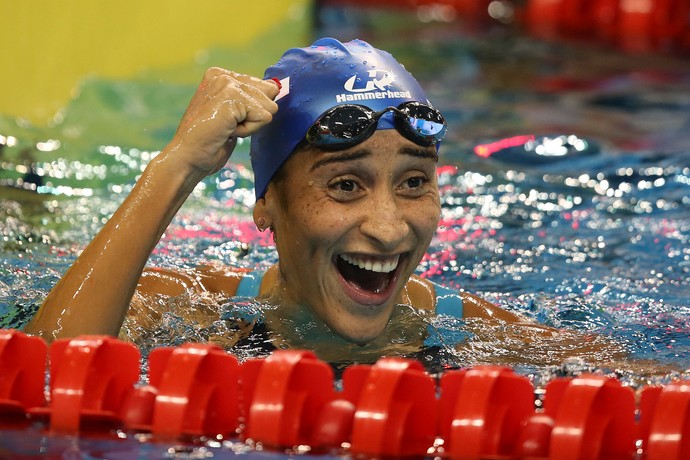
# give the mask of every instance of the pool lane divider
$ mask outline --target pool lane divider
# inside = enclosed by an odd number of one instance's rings
[[[611,43],[628,52],[677,51],[684,53],[690,51],[690,3],[686,0],[526,0],[523,18],[527,29],[533,35],[542,38],[583,38]]]
[[[592,374],[554,379],[546,385],[539,405],[535,403],[535,390],[531,382],[508,367],[482,366],[445,372],[438,380],[427,374],[419,361],[400,358],[381,358],[373,365],[351,365],[344,371],[341,389],[336,390],[332,368],[309,351],[279,350],[267,357],[241,362],[215,345],[190,343],[179,347],[163,347],[152,350],[148,358],[148,381],[140,373],[140,354],[135,345],[105,336],[84,336],[56,341],[49,347],[43,340],[15,330],[0,330],[0,429],[20,430],[38,426],[49,434],[87,437],[145,433],[155,442],[200,442],[205,438],[243,441],[266,450],[282,450],[309,445],[311,452],[348,454],[354,457],[444,457],[456,459],[566,460],[573,459],[687,460],[690,456],[690,381],[642,388],[639,395],[616,379]]]
[[[425,7],[428,12],[438,8],[445,16],[462,18],[462,27],[470,30],[480,28],[487,29],[498,21],[508,20],[506,24],[517,25],[536,38],[563,40],[580,40],[592,43],[604,43],[630,53],[671,52],[682,54],[690,53],[690,2],[686,0],[524,0],[508,2],[510,13],[502,18],[500,9],[493,8],[494,0],[418,0],[403,2],[399,0],[327,0],[328,4],[355,5],[361,7],[417,8],[420,15]]]

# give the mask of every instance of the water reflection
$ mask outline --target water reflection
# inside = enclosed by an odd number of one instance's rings
[[[633,59],[597,50],[566,47],[503,36],[463,37],[436,24],[425,29],[416,24],[411,34],[390,34],[396,41],[368,30],[361,37],[395,51],[423,81],[451,125],[448,141],[442,148],[439,175],[442,209],[441,226],[418,272],[436,281],[481,294],[500,305],[544,323],[591,335],[606,344],[609,337],[637,359],[689,368],[690,332],[687,322],[690,293],[690,151],[688,104],[690,75],[662,58]],[[7,144],[0,158],[0,238],[0,302],[3,327],[21,327],[79,252],[112,213],[174,125],[157,120],[137,138],[127,129],[106,136],[99,130],[79,134],[87,139],[76,148],[74,142],[75,123],[66,112],[61,137],[51,132],[34,139],[13,137],[9,132],[1,133]],[[237,162],[203,183],[167,230],[150,261],[153,266],[182,267],[211,262],[261,269],[276,261],[271,239],[255,230],[249,212],[254,202],[251,171],[244,165],[245,144],[238,153]],[[412,353],[431,367],[460,366],[480,362],[509,362],[534,375],[588,368],[587,360],[562,366],[552,340],[544,337],[532,351],[518,347],[508,328],[426,317],[423,313],[400,309],[408,329],[400,331],[391,353],[409,353],[409,344],[426,340],[428,353]],[[163,299],[139,315],[152,321],[126,322],[125,336],[147,347],[191,341],[214,341],[246,357],[269,350],[266,333],[239,343],[232,338],[247,323],[261,325],[264,312],[255,303],[202,298]],[[41,192],[9,196],[32,166],[43,181]],[[143,103],[152,86],[131,84],[129,98]],[[107,107],[88,107],[89,98],[74,102],[85,113],[113,114]],[[382,350],[376,345],[359,351],[358,359],[369,360]],[[27,144],[35,147],[34,159],[26,165],[19,154]],[[167,88],[176,97],[160,97],[157,101],[186,100],[179,88]],[[96,82],[84,92],[108,92],[106,83]],[[326,350],[328,358],[343,362],[334,350]],[[308,338],[310,329],[294,328]],[[160,107],[174,114],[173,106]]]

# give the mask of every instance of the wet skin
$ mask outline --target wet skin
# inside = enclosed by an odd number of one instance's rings
[[[273,227],[280,256],[279,275],[268,295],[271,302],[282,306],[283,312],[308,310],[333,331],[347,340],[359,343],[369,342],[383,332],[395,305],[406,301],[405,286],[427,249],[439,222],[440,208],[436,170],[437,153],[434,147],[421,147],[407,140],[394,130],[380,130],[365,142],[346,150],[330,152],[307,148],[295,153],[285,165],[281,180],[271,183],[265,197],[257,202],[254,214],[256,220],[262,217]]]
[[[259,228],[274,227],[281,264],[268,270],[261,286],[261,297],[269,297],[280,313],[309,321],[314,318],[329,331],[347,340],[364,344],[383,332],[394,305],[398,302],[429,310],[435,309],[435,291],[430,282],[411,275],[427,248],[437,224],[440,210],[436,178],[436,151],[432,148],[423,149],[402,137],[394,130],[383,130],[349,151],[324,152],[311,149],[297,152],[286,164],[280,180],[273,180],[264,199],[257,200],[255,219]],[[243,271],[232,267],[202,267],[187,270],[145,269],[148,257],[180,206],[202,178],[217,171],[228,161],[238,137],[247,137],[271,121],[278,108],[273,100],[279,92],[275,83],[217,68],[209,69],[188,107],[173,140],[149,164],[132,191],[51,292],[25,331],[51,340],[83,334],[119,334],[125,316],[152,315],[140,324],[152,324],[163,312],[150,312],[160,296],[209,295],[222,299],[233,296]],[[517,316],[463,291],[463,315],[519,321]]]
[[[436,173],[436,157],[434,148],[424,149],[404,139],[394,130],[383,130],[352,149],[336,152],[305,150],[295,153],[287,162],[280,180],[273,181],[264,198],[257,201],[254,218],[260,228],[270,225],[276,233],[280,264],[268,270],[261,286],[261,297],[268,297],[279,312],[299,321],[295,325],[316,319],[324,329],[354,343],[366,343],[383,336],[394,305],[398,302],[429,310],[435,309],[435,292],[431,283],[412,275],[429,244],[438,223],[440,210]],[[130,194],[58,283],[25,330],[49,340],[83,334],[118,334],[126,314],[149,313],[159,296],[212,295],[211,302],[234,295],[242,271],[228,267],[146,271],[142,277],[148,257],[180,206],[204,177],[219,170],[228,161],[238,137],[247,137],[271,121],[279,106],[273,101],[279,91],[275,83],[217,68],[209,69],[188,107],[173,140],[149,164]],[[571,342],[561,340],[560,331],[533,323],[466,292],[461,292],[463,317],[478,317],[493,321],[481,324],[476,333],[504,329],[497,320],[510,322],[519,327],[502,342],[523,344],[517,354],[543,353],[538,338],[555,339],[568,356],[591,350],[600,351],[608,346],[590,346],[578,335]],[[290,321],[276,324],[288,329]]]

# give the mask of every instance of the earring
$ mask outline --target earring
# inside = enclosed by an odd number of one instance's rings
[[[263,232],[266,230],[267,226],[267,220],[265,217],[261,216],[262,217],[258,217],[257,222],[257,226],[260,231]]]

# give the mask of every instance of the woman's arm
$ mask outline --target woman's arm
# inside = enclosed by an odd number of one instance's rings
[[[537,323],[527,318],[500,308],[492,303],[471,294],[462,292],[463,305],[467,331],[472,334],[468,340],[455,346],[458,356],[473,362],[546,366],[559,366],[572,359],[587,365],[598,366],[632,372],[639,377],[665,374],[683,370],[674,366],[631,357],[625,344],[605,335],[551,327]]]
[[[528,321],[526,319],[516,314],[501,308],[486,300],[475,295],[465,292],[460,292],[463,302],[463,318],[473,317],[487,319],[496,319],[511,323],[519,323]]]
[[[47,340],[84,334],[102,334],[117,335],[142,272],[150,254],[177,211],[198,183],[207,175],[218,171],[228,160],[235,146],[236,138],[248,136],[270,121],[278,106],[273,101],[278,92],[278,86],[272,81],[266,81],[212,67],[207,73],[192,99],[171,143],[151,161],[128,197],[49,294],[37,314],[24,330],[42,336]]]

